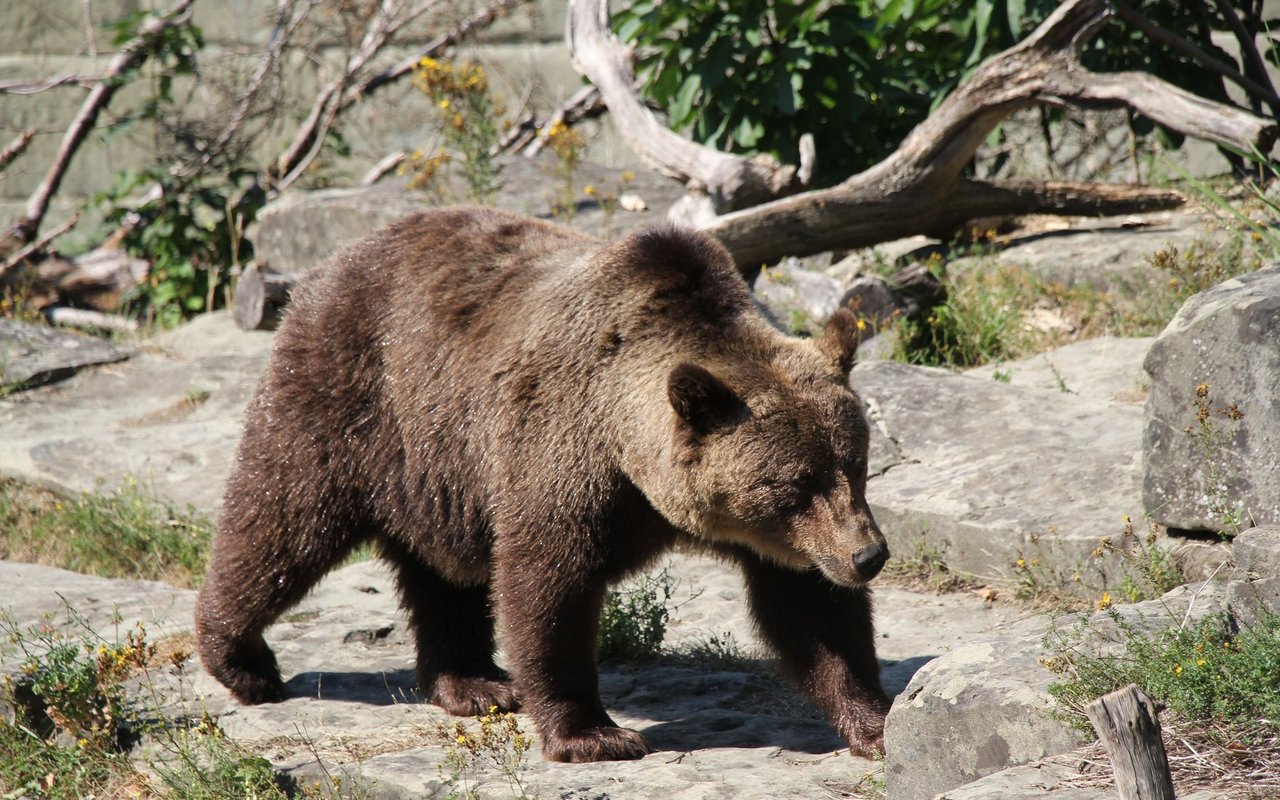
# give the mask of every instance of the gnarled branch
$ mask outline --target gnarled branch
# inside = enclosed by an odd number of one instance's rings
[[[717,211],[722,212],[751,206],[804,189],[794,166],[780,164],[770,156],[747,158],[720,152],[685,139],[664,126],[636,95],[632,52],[608,30],[608,0],[569,0],[566,39],[574,66],[599,89],[620,134],[634,152],[662,174],[703,190],[711,197]]]
[[[1067,0],[1024,41],[991,58],[907,136],[898,149],[881,162],[830,189],[805,193],[715,218],[701,227],[721,240],[747,271],[787,255],[806,255],[839,248],[859,247],[918,233],[938,233],[976,216],[1036,213],[1122,213],[1171,207],[1183,202],[1177,193],[1140,187],[1027,182],[985,183],[963,178],[963,170],[987,135],[1012,112],[1035,104],[1072,105],[1088,108],[1130,108],[1182,133],[1243,150],[1268,150],[1277,136],[1276,123],[1237,108],[1201,98],[1146,73],[1094,73],[1082,68],[1076,50],[1099,30],[1110,12],[1107,0]]]

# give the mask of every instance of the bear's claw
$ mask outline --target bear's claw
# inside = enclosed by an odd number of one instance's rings
[[[548,760],[577,763],[611,760],[624,760],[639,759],[651,752],[647,742],[641,734],[633,730],[612,726],[598,726],[569,736],[546,736],[543,746],[543,754]]]
[[[424,690],[428,701],[439,706],[454,716],[478,716],[494,712],[503,713],[518,710],[520,703],[513,686],[509,680],[451,675],[437,675]]]

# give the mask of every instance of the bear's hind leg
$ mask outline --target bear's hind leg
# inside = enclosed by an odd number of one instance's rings
[[[516,710],[520,704],[508,675],[494,663],[495,641],[488,586],[457,586],[450,583],[401,545],[384,539],[381,543],[383,555],[396,566],[399,591],[416,639],[417,651],[417,673],[420,690],[428,701],[454,715],[471,716]]]
[[[303,598],[308,591],[361,541],[354,526],[339,525],[332,517],[327,525],[316,524],[317,531],[306,526],[307,516],[296,514],[286,522],[281,514],[267,516],[235,512],[239,506],[232,501],[223,515],[206,579],[197,599],[196,626],[200,655],[206,670],[244,704],[279,702],[287,696],[276,659],[263,637],[263,631],[283,613]]]

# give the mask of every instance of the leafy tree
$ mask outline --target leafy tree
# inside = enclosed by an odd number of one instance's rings
[[[989,56],[1016,43],[1058,5],[1050,0],[860,0],[835,4],[827,0],[639,0],[612,19],[616,34],[639,49],[637,73],[648,96],[667,112],[671,126],[705,144],[732,153],[770,152],[789,164],[798,162],[797,142],[803,133],[812,133],[818,150],[818,184],[832,184],[884,158],[972,70]],[[1094,70],[1137,69],[1149,71],[1208,98],[1227,99],[1221,81],[1184,53],[1129,26],[1110,24],[1089,46],[1082,59]],[[1140,0],[1133,5],[1149,21],[1194,41],[1201,49],[1229,63],[1233,60],[1209,40],[1210,29],[1225,30],[1225,22],[1203,2],[1169,3],[1164,0]],[[1259,11],[1244,15],[1251,28],[1262,30],[1267,24]]]

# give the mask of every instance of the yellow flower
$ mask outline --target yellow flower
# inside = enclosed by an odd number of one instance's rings
[[[1024,569],[1026,566],[1026,561],[1022,558],[1018,558],[1015,564],[1016,568],[1020,569]]]
[[[457,744],[466,744],[466,736],[463,734],[459,734],[456,738]]]
[[[583,192],[586,196],[590,197],[594,197],[597,193],[597,188],[593,185],[588,185],[584,187]]]
[[[636,172],[629,170],[625,170],[627,171],[622,172],[620,178],[622,182],[626,183],[630,183],[636,179]]]
[[[1109,592],[1104,592],[1101,597],[1097,602],[1097,608],[1100,610],[1104,610],[1112,606],[1112,598]]]
[[[1202,658],[1196,660],[1196,665],[1201,667],[1205,665],[1206,664],[1206,660]]]
[[[860,331],[864,331],[868,328],[865,318],[859,317],[857,320],[857,329]]]
[[[1183,672],[1183,668],[1181,664],[1176,664],[1173,669],[1174,674],[1177,675],[1181,674]]]
[[[448,110],[451,106],[450,100],[448,98],[444,98],[439,101],[439,108],[442,110]]]
[[[1211,386],[1207,383],[1201,383],[1196,388],[1196,396],[1200,398],[1205,398],[1208,396]]]

